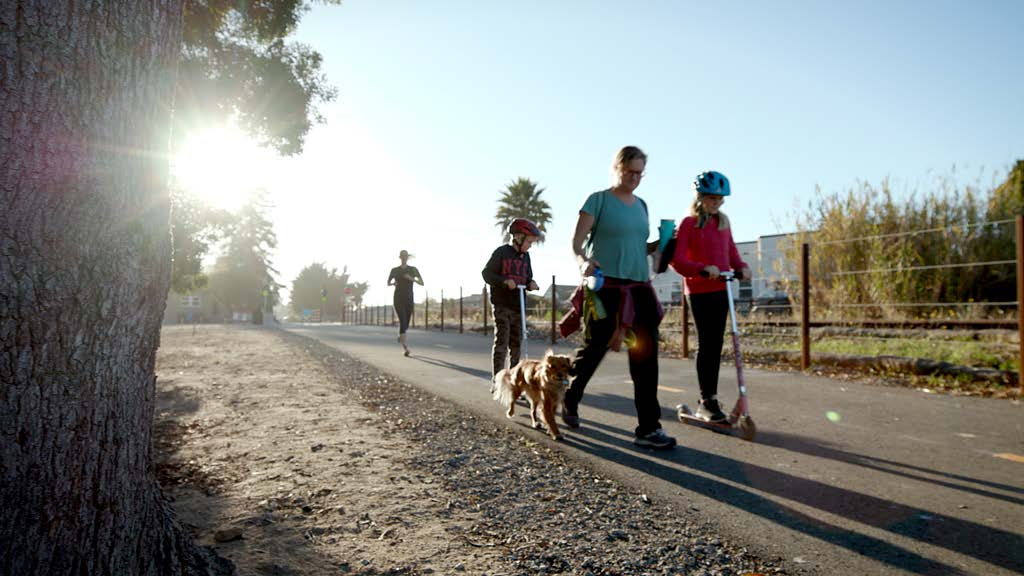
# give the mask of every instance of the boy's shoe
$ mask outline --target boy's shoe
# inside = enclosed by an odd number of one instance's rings
[[[576,429],[580,428],[580,421],[577,409],[576,407],[569,407],[568,403],[563,402],[561,409],[561,419],[569,428]]]
[[[698,402],[697,410],[695,414],[696,417],[711,423],[720,424],[728,424],[728,417],[721,409],[721,405],[715,397],[710,399],[703,399]]]
[[[677,443],[675,438],[668,435],[660,428],[641,436],[634,437],[634,444],[640,446],[658,449],[665,449],[674,447]]]

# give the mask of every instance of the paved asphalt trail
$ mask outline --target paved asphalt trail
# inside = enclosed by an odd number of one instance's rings
[[[393,327],[326,325],[286,325],[287,330],[318,339],[483,416],[515,427],[588,463],[590,467],[636,487],[653,498],[678,502],[678,508],[713,523],[725,536],[767,557],[780,556],[792,573],[859,575],[865,574],[996,575],[1024,574],[1024,406],[1005,400],[941,396],[915,390],[860,384],[798,374],[744,371],[758,434],[753,443],[678,423],[672,407],[683,402],[693,404],[697,394],[693,361],[662,359],[659,398],[663,407],[663,427],[681,443],[674,451],[660,452],[636,448],[631,442],[635,418],[625,353],[609,353],[588,387],[580,411],[583,424],[558,444],[531,429],[524,409],[510,422],[488,394],[490,336],[410,330],[411,358],[402,357]],[[723,364],[719,394],[728,409],[735,400],[735,370]],[[533,339],[529,344],[530,357],[540,357],[547,344]]]

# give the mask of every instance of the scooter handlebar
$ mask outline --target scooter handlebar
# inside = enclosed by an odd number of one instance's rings
[[[728,282],[737,279],[736,272],[729,270],[731,271],[726,271],[720,272],[717,279],[723,282]],[[705,270],[701,270],[699,275],[704,278],[709,278],[710,274]]]

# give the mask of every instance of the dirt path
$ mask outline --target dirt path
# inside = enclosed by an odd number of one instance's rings
[[[437,480],[404,464],[411,447],[399,437],[384,433],[373,424],[378,418],[341,390],[322,365],[303,351],[288,347],[276,334],[263,330],[203,326],[193,336],[190,327],[164,329],[158,365],[158,410],[156,418],[161,482],[175,500],[180,519],[191,526],[197,539],[236,563],[240,574],[285,575],[344,573],[399,573],[394,569],[487,572],[500,554],[492,548],[476,548],[450,534],[463,532],[479,515],[469,512],[450,514],[446,492]]]
[[[778,561],[765,561],[709,532],[696,516],[653,503],[644,495],[600,477],[518,433],[474,420],[473,416],[318,343],[278,331],[247,327],[201,326],[194,335],[190,327],[165,327],[158,359],[158,397],[155,444],[158,476],[182,519],[197,539],[233,561],[242,575],[305,576],[335,574],[719,574],[781,573]]]

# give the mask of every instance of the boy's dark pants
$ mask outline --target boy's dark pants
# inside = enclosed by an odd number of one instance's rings
[[[654,291],[648,286],[636,286],[631,289],[634,303],[635,315],[632,329],[637,340],[628,349],[629,367],[634,389],[634,399],[638,422],[635,432],[639,437],[660,428],[661,409],[657,398],[658,374],[658,326],[660,322]],[[570,387],[564,401],[571,408],[577,407],[583,395],[584,390],[606,353],[618,323],[620,287],[606,286],[597,292],[608,315],[603,319],[589,321],[589,337],[581,348],[577,348],[570,372]]]
[[[717,394],[721,356],[724,340],[725,324],[728,313],[728,296],[725,290],[705,293],[689,294],[688,299],[698,337],[698,349],[696,357],[696,366],[701,398],[708,399]]]
[[[520,353],[522,330],[520,313],[518,308],[510,308],[499,306],[494,306],[494,339],[492,349],[492,377],[505,367],[506,359],[510,356],[510,367],[515,366],[520,361]]]

